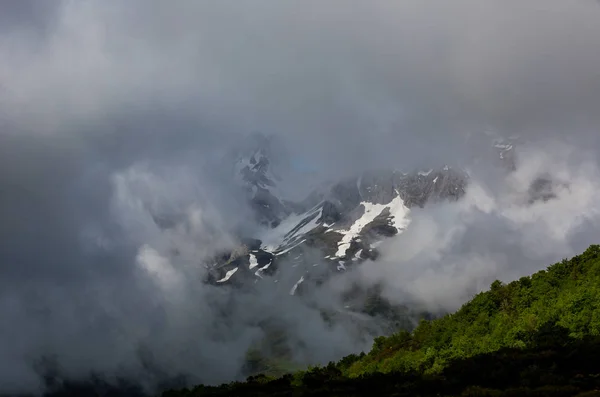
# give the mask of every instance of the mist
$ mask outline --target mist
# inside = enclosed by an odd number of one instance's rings
[[[51,356],[66,377],[83,378],[92,373],[133,378],[152,388],[163,378],[184,374],[190,382],[219,383],[239,378],[246,350],[262,337],[259,322],[278,318],[297,345],[291,348],[299,362],[325,362],[368,347],[368,342],[347,326],[330,327],[319,315],[321,309],[336,310],[339,300],[336,287],[319,289],[308,301],[289,297],[289,285],[277,283],[236,291],[204,285],[201,259],[235,246],[238,233],[255,231],[250,210],[236,194],[223,160],[235,145],[257,130],[276,137],[292,157],[310,165],[319,180],[334,179],[381,167],[410,169],[448,164],[468,168],[472,179],[464,200],[413,210],[410,229],[383,244],[381,258],[331,283],[384,283],[384,294],[393,301],[418,303],[429,309],[453,310],[497,278],[509,281],[577,253],[596,240],[599,231],[600,75],[600,4],[590,0],[475,1],[298,1],[208,2],[186,1],[23,1],[3,3],[0,18],[0,319],[0,393],[44,391],[38,361]],[[486,132],[522,138],[517,171],[506,176],[485,160]],[[524,196],[533,179],[547,172],[557,178],[556,199],[528,204]],[[156,217],[177,215],[177,226],[166,230],[157,226]],[[298,178],[293,195],[307,195],[312,185]],[[279,278],[295,278],[285,270]],[[151,365],[139,359],[151,355]]]
[[[358,282],[364,285],[383,285],[383,296],[394,302],[408,303],[435,312],[452,312],[478,293],[487,289],[493,281],[498,280],[508,283],[543,269],[552,264],[583,252],[588,246],[597,242],[600,225],[600,208],[598,204],[600,171],[595,153],[563,144],[554,143],[541,146],[537,142],[535,146],[524,145],[518,153],[516,171],[497,175],[486,168],[470,169],[470,183],[465,196],[460,201],[435,204],[411,211],[411,225],[398,239],[383,241],[381,248],[381,258],[334,281],[336,288],[341,288],[349,282]],[[530,189],[536,178],[553,175],[552,198],[532,200]]]

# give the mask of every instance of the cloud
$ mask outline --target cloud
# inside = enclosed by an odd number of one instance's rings
[[[453,307],[494,278],[524,274],[586,247],[597,227],[597,156],[599,148],[600,65],[600,7],[593,1],[536,0],[515,4],[499,1],[382,1],[201,2],[182,0],[174,4],[157,0],[57,2],[26,0],[5,6],[0,21],[0,312],[12,320],[0,325],[0,351],[11,367],[0,366],[0,385],[9,391],[38,388],[39,380],[31,365],[39,355],[56,356],[65,373],[80,377],[93,370],[152,379],[139,356],[149,349],[157,366],[168,373],[187,372],[196,381],[216,382],[236,377],[246,348],[262,334],[255,319],[280,318],[292,334],[298,357],[313,351],[305,359],[328,360],[361,342],[353,330],[332,329],[320,320],[320,309],[335,309],[339,296],[321,289],[309,303],[289,298],[289,285],[235,295],[200,283],[204,273],[199,258],[232,244],[240,230],[249,233],[255,225],[228,181],[229,174],[221,159],[255,129],[274,134],[290,151],[284,157],[303,159],[323,180],[383,166],[409,168],[449,163],[474,166],[474,181],[464,202],[416,211],[409,231],[388,245],[386,254],[364,278],[385,276],[402,286],[400,294],[393,284],[386,292],[395,298],[421,299],[432,307],[444,301]],[[481,156],[489,143],[480,131],[522,135],[532,149],[523,149],[519,171],[508,180],[472,159]],[[543,169],[556,177],[556,200],[523,205],[529,184]],[[298,182],[295,191],[307,191],[308,184]],[[298,274],[283,275],[294,285]]]
[[[439,204],[412,211],[411,227],[398,238],[382,245],[382,258],[372,265],[358,269],[359,274],[351,276],[369,284],[383,283],[385,295],[394,301],[419,303],[429,310],[454,311],[474,294],[486,289],[496,279],[508,282],[540,270],[557,261],[580,253],[590,244],[597,243],[596,236],[600,228],[599,185],[600,168],[594,153],[562,144],[549,144],[543,147],[524,147],[516,170],[500,179],[492,178],[486,170],[471,171],[472,178],[465,197],[457,202]],[[553,198],[531,201],[531,187],[537,179],[551,174]]]
[[[109,173],[85,172],[66,185],[71,189],[58,186],[60,194],[56,202],[45,201],[54,210],[61,210],[56,220],[49,211],[41,213],[47,218],[27,218],[38,202],[26,203],[21,209],[12,203],[16,225],[24,229],[6,230],[6,234],[14,244],[2,253],[3,278],[0,310],[12,320],[0,327],[4,338],[0,346],[12,370],[1,371],[2,392],[38,391],[43,389],[39,360],[57,364],[60,376],[72,379],[85,379],[92,373],[100,374],[112,382],[117,376],[133,380],[151,390],[162,382],[182,374],[189,383],[223,383],[241,376],[246,352],[265,336],[263,324],[272,322],[286,333],[290,358],[301,363],[323,362],[347,354],[358,346],[367,346],[369,338],[352,327],[344,328],[341,322],[332,327],[321,317],[321,311],[335,307],[338,298],[322,290],[318,299],[306,301],[289,296],[289,288],[299,277],[293,268],[284,264],[277,283],[268,280],[241,290],[205,285],[207,259],[238,244],[231,218],[245,212],[216,201],[227,188],[214,185],[185,164],[175,167],[161,161],[158,165],[139,164]],[[95,200],[73,205],[79,200],[98,192],[97,187],[90,190],[99,180],[103,180],[99,208]],[[85,216],[77,216],[75,223],[65,222],[64,230],[57,229],[72,210],[79,215],[78,205]],[[42,241],[34,240],[30,227],[41,233]],[[76,190],[82,176],[93,177]],[[34,255],[27,255],[27,249],[39,249]],[[66,192],[75,194],[64,203]]]
[[[392,3],[387,1],[361,2],[292,2],[280,5],[266,0],[245,4],[208,4],[186,1],[167,6],[158,1],[121,3],[92,1],[55,3],[52,33],[33,41],[28,34],[7,35],[0,46],[4,86],[3,105],[10,118],[18,117],[35,129],[64,129],[64,122],[75,123],[79,130],[117,113],[124,117],[157,109],[218,126],[205,135],[259,129],[282,135],[319,162],[339,172],[352,167],[356,154],[374,164],[393,161],[409,165],[422,159],[455,159],[450,152],[462,149],[462,135],[490,126],[508,133],[533,134],[575,134],[593,138],[597,123],[599,46],[597,42],[599,7],[593,2],[536,1],[515,5],[494,1],[461,0],[450,4],[442,1]],[[152,135],[150,131],[138,131],[139,137]],[[441,145],[432,148],[428,141],[437,140]]]

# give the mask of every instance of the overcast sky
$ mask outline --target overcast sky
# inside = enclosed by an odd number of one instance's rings
[[[476,137],[489,129],[503,136],[520,135],[534,148],[512,186],[522,186],[548,164],[575,186],[553,207],[540,207],[531,220],[495,196],[486,201],[492,190],[471,191],[464,207],[438,210],[436,220],[413,229],[416,236],[432,224],[443,239],[450,219],[461,220],[461,237],[453,239],[446,258],[457,258],[477,228],[496,223],[485,217],[468,217],[473,206],[502,220],[502,233],[489,233],[485,252],[469,250],[470,264],[484,261],[506,247],[497,240],[525,224],[530,245],[551,237],[552,256],[522,251],[519,257],[542,260],[568,254],[588,242],[597,218],[587,213],[597,197],[596,182],[600,133],[600,3],[590,0],[507,0],[297,1],[88,0],[84,1],[0,0],[0,318],[11,318],[0,325],[0,356],[9,357],[10,366],[0,366],[0,389],[35,388],[39,380],[31,367],[31,356],[58,353],[71,368],[108,370],[133,360],[134,353],[122,348],[140,340],[152,341],[159,351],[185,351],[198,327],[215,348],[199,348],[182,362],[202,368],[216,356],[231,355],[200,380],[219,381],[233,377],[252,331],[215,343],[210,323],[213,313],[207,305],[200,305],[204,318],[172,320],[173,326],[151,335],[146,330],[172,313],[192,313],[198,308],[157,288],[139,269],[161,260],[166,241],[175,241],[191,259],[232,243],[231,226],[248,216],[244,209],[232,204],[223,170],[208,169],[241,137],[257,130],[277,136],[294,156],[327,178],[383,166],[409,168],[451,163],[467,166],[479,144]],[[147,210],[187,209],[190,225],[185,235],[166,236],[153,227]],[[415,294],[422,297],[443,281],[418,278],[422,287]],[[189,284],[183,297],[206,298],[213,290],[196,291]],[[503,256],[481,279],[514,273],[500,271]],[[574,234],[553,233],[571,219],[584,219],[571,228]],[[164,275],[172,287],[182,282],[179,275]],[[381,263],[385,276],[407,277],[389,272],[389,261]],[[440,259],[434,256],[411,262],[416,266]],[[256,311],[260,312],[266,297],[256,299]],[[460,270],[449,278],[461,278]]]

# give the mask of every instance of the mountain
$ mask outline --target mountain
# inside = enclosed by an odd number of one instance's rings
[[[412,211],[443,201],[456,201],[463,197],[470,182],[470,175],[463,170],[447,166],[421,170],[401,170],[387,169],[367,170],[357,175],[334,181],[315,183],[295,182],[306,176],[294,171],[290,164],[290,155],[282,144],[274,138],[256,132],[240,141],[223,159],[221,167],[227,169],[235,187],[232,194],[248,204],[258,226],[253,229],[246,229],[237,237],[238,245],[208,258],[199,258],[202,266],[208,269],[204,281],[219,286],[245,286],[267,282],[282,282],[291,295],[301,295],[309,285],[319,285],[329,277],[379,257],[378,246],[383,240],[397,236],[410,227]],[[490,132],[475,137],[475,146],[480,148],[482,162],[495,163],[507,176],[518,171],[517,147],[523,144],[518,137],[505,138]],[[527,191],[521,192],[521,206],[554,199],[561,189],[568,189],[568,183],[542,171],[532,182]],[[169,228],[178,222],[178,216],[157,216],[155,220],[160,227]],[[304,197],[289,194],[288,186],[307,186]]]
[[[325,278],[379,257],[378,246],[384,239],[401,234],[410,224],[410,212],[441,201],[456,201],[464,196],[470,179],[466,171],[447,166],[423,170],[404,171],[389,169],[370,170],[341,180],[319,184],[301,200],[290,200],[281,185],[290,174],[286,161],[288,155],[281,144],[263,134],[252,134],[233,154],[232,177],[254,212],[256,220],[261,227],[249,236],[240,236],[240,246],[207,259],[204,264],[209,270],[206,281],[218,285],[243,285],[251,281],[268,280],[279,282],[277,275],[283,268],[296,274],[294,281],[286,281],[291,295],[301,293],[305,283],[321,283]],[[489,131],[477,137],[484,140],[478,147],[488,147],[490,151],[483,160],[491,155],[491,164],[496,163],[507,174],[517,172],[517,145],[522,144],[519,137],[502,137]],[[555,198],[558,189],[568,188],[568,184],[557,181],[551,175],[542,173],[532,183],[523,200],[524,205]]]
[[[219,284],[233,282],[237,279],[262,278],[267,275],[274,275],[281,266],[290,266],[304,270],[296,284],[290,287],[290,294],[296,293],[300,284],[313,276],[320,278],[332,273],[345,271],[349,267],[378,257],[377,245],[385,238],[394,236],[404,231],[410,223],[410,209],[443,200],[459,200],[465,193],[468,177],[467,173],[447,167],[407,173],[394,170],[376,170],[337,182],[313,192],[305,200],[296,203],[284,200],[277,190],[276,177],[270,169],[270,163],[263,150],[259,149],[250,156],[238,160],[239,179],[248,195],[248,199],[264,227],[252,238],[246,238],[238,250],[221,254],[210,260],[208,281]]]

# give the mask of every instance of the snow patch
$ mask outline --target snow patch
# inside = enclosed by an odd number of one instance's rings
[[[270,229],[266,229],[260,234],[259,238],[263,243],[261,247],[266,251],[273,252],[293,242],[304,234],[318,226],[318,219],[320,219],[319,211],[322,211],[321,206],[322,203],[320,203],[307,212],[300,214],[293,214],[284,219],[277,227]]]
[[[321,217],[322,209],[320,214],[318,211],[311,214],[306,217],[298,224],[296,228],[292,229],[284,239],[284,244],[292,242],[297,239],[303,236],[307,233],[319,226],[319,221],[318,221]],[[305,222],[301,227],[297,227],[303,222]],[[309,222],[306,220],[310,218]]]
[[[282,251],[275,254],[275,256],[279,256],[284,254],[292,250],[300,245],[306,241],[306,239],[303,239],[303,240],[296,244]]]
[[[389,204],[375,204],[368,202],[362,202],[361,204],[364,208],[364,214],[352,224],[348,230],[338,230],[339,233],[343,234],[342,238],[338,244],[338,249],[336,253],[336,257],[343,257],[350,246],[353,239],[356,238],[365,226],[370,223],[386,209],[390,211],[391,225],[400,231],[405,229],[410,222],[407,217],[409,210],[404,204],[404,202],[400,196],[396,196]]]
[[[228,281],[233,275],[234,274],[238,271],[238,267],[235,268],[227,272],[225,276],[221,279],[216,282],[218,283],[222,283]]]
[[[410,220],[408,217],[410,210],[404,204],[404,202],[400,196],[398,196],[392,200],[389,204],[389,210],[391,218],[391,224],[400,232],[404,230],[410,224]]]
[[[262,277],[261,273],[265,270],[269,268],[272,263],[272,261],[269,262],[269,263],[262,267],[258,269],[255,273],[255,275],[261,278],[263,278]]]
[[[250,261],[249,269],[253,269],[255,267],[259,264],[257,259],[255,255],[251,254],[249,256],[249,263]]]
[[[299,280],[292,288],[290,291],[290,295],[295,295],[295,293],[298,287],[304,280],[304,276],[302,276]]]

